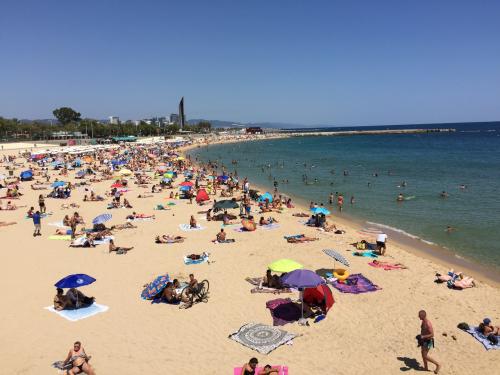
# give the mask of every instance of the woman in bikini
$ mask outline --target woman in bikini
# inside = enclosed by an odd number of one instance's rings
[[[65,365],[71,362],[73,366],[68,372],[69,375],[73,375],[83,373],[90,375],[95,375],[94,369],[90,365],[88,362],[91,358],[86,354],[84,349],[79,341],[75,342],[73,348],[69,352],[64,364]]]

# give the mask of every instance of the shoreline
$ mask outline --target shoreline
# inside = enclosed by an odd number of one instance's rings
[[[479,263],[471,259],[462,257],[456,254],[451,250],[437,244],[426,243],[424,238],[413,238],[395,230],[382,223],[375,223],[369,222],[361,218],[354,217],[348,214],[341,216],[337,214],[331,216],[335,223],[354,232],[360,230],[364,224],[378,227],[384,231],[389,235],[389,249],[393,243],[397,248],[431,262],[445,269],[458,269],[465,274],[473,277],[477,280],[494,287],[500,289],[500,274],[497,269]],[[213,141],[209,143],[197,143],[182,147],[178,150],[186,157],[190,151],[199,148],[246,141],[255,141],[279,138],[287,138],[291,135],[287,135],[282,137],[276,136],[245,139],[222,139]],[[295,208],[305,212],[309,212],[307,202],[302,198],[289,194],[285,191],[280,191],[280,193],[291,197]],[[264,186],[250,182],[255,189],[263,192],[268,191],[272,191],[272,186]],[[198,163],[191,159],[191,163],[199,167]]]

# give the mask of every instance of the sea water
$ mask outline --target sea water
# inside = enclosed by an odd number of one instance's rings
[[[409,236],[445,247],[457,255],[500,269],[500,123],[458,125],[454,133],[400,134],[386,135],[326,136],[311,136],[216,145],[195,149],[189,154],[204,161],[212,160],[224,164],[229,171],[236,171],[239,177],[247,176],[257,184],[272,189],[275,180],[280,191],[308,202],[324,203],[332,212],[333,218],[337,215],[346,215],[372,223],[382,224]],[[345,201],[343,212],[339,213],[336,205],[328,206],[329,194],[342,193]],[[402,202],[395,201],[400,192],[406,199]],[[432,127],[451,127],[447,123]],[[440,197],[443,190],[448,194],[447,198]],[[446,231],[448,226],[455,229],[451,232]],[[349,202],[354,196],[354,204]]]

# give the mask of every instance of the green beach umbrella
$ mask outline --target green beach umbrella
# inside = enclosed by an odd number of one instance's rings
[[[268,267],[271,271],[280,273],[289,272],[299,269],[302,269],[303,267],[304,266],[299,263],[289,259],[280,259],[268,265]]]

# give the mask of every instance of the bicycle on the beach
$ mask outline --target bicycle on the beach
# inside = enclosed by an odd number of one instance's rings
[[[189,302],[186,302],[178,308],[187,308],[192,307],[194,303],[202,302],[206,303],[208,302],[209,288],[209,284],[208,280],[203,280],[199,282],[195,288],[187,287],[182,290],[181,296],[181,300],[186,300]]]

